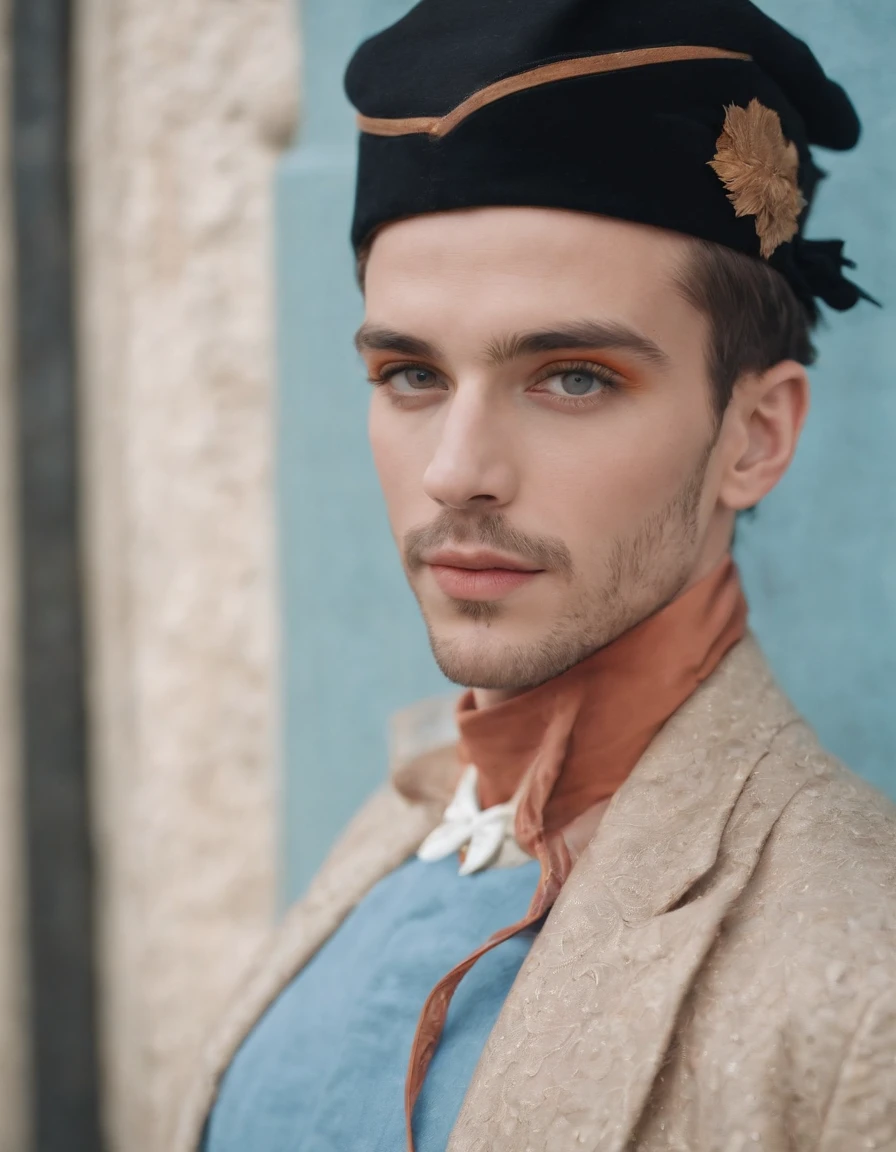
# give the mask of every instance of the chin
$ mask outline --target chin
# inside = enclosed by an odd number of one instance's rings
[[[456,651],[448,653],[434,649],[436,662],[444,676],[453,683],[465,688],[476,688],[509,691],[520,691],[533,686],[527,678],[520,679],[519,671],[513,664],[499,658],[494,659]]]
[[[590,654],[590,648],[583,647],[581,634],[562,637],[542,629],[538,635],[524,635],[519,629],[508,630],[503,636],[501,626],[473,626],[452,630],[453,634],[428,626],[430,644],[437,665],[448,680],[463,687],[520,691],[534,687],[558,675]]]

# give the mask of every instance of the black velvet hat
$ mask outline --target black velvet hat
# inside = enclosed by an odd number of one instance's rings
[[[809,145],[846,151],[857,143],[861,125],[845,91],[826,75],[808,47],[747,0],[422,0],[406,16],[360,45],[349,64],[344,82],[361,130],[352,242],[356,252],[382,223],[423,213],[489,205],[526,205],[580,210],[653,225],[709,240],[765,260],[781,272],[814,314],[817,298],[842,311],[866,294],[843,276],[842,241],[809,241],[801,234],[820,176]]]

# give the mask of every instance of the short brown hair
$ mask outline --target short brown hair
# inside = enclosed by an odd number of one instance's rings
[[[675,280],[675,286],[684,298],[708,318],[710,333],[707,361],[716,415],[719,421],[730,401],[736,381],[745,373],[761,373],[782,360],[792,359],[807,366],[815,362],[816,351],[811,339],[817,316],[800,301],[786,279],[764,261],[714,243],[694,238],[690,242],[690,251]]]
[[[693,238],[684,264],[675,278],[675,286],[685,299],[709,319],[710,345],[707,351],[707,362],[713,393],[714,411],[719,422],[730,401],[736,381],[742,374],[763,372],[782,360],[791,359],[808,366],[815,362],[816,352],[811,338],[817,317],[798,298],[785,278],[763,261],[715,243]],[[357,280],[363,293],[367,263],[373,239],[371,235],[358,252],[356,268]]]

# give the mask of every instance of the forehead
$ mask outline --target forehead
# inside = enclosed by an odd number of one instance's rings
[[[369,254],[365,282],[366,320],[396,327],[430,327],[433,323],[457,336],[506,331],[584,316],[634,325],[660,343],[700,333],[702,318],[675,288],[674,279],[686,262],[689,241],[675,233],[596,215],[555,209],[498,207],[469,209],[417,216],[389,224],[377,234]]]

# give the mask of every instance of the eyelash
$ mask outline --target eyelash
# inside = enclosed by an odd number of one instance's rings
[[[536,383],[540,383],[557,375],[579,371],[595,377],[609,390],[619,390],[619,378],[617,373],[603,365],[585,361],[570,361],[553,365]],[[431,368],[423,364],[411,362],[392,365],[378,374],[367,377],[368,381],[376,387],[387,387],[392,377],[402,372],[417,369],[437,375]],[[580,397],[565,397],[552,393],[541,393],[560,403],[563,407],[576,408],[592,407],[603,394],[602,392]],[[389,398],[396,407],[414,407],[417,397],[392,391]],[[421,389],[420,395],[425,394],[430,389]]]

